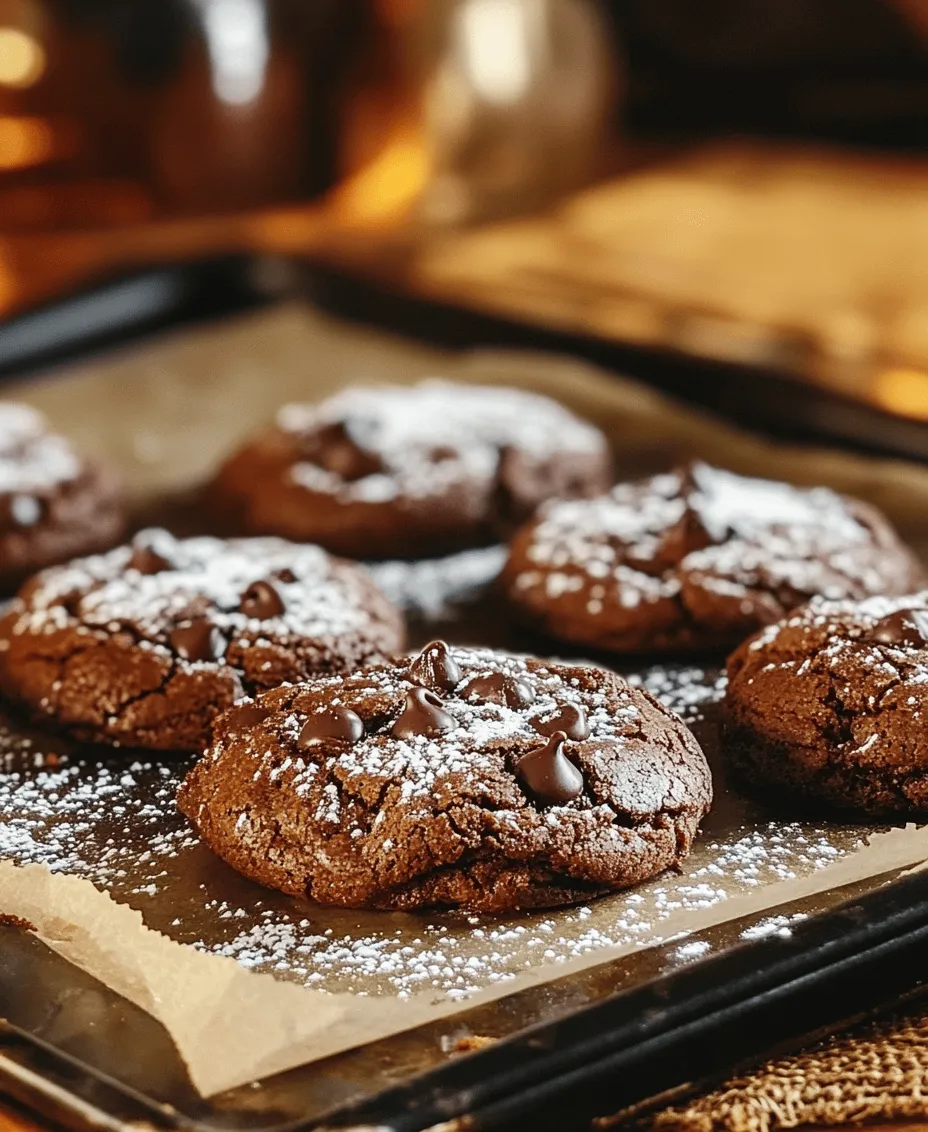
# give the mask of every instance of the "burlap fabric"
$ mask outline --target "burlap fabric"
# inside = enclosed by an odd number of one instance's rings
[[[647,1128],[664,1132],[757,1132],[808,1125],[835,1125],[852,1123],[928,1118],[928,1015],[916,1014],[877,1021],[848,1034],[831,1037],[798,1054],[769,1062],[753,1073],[731,1079],[717,1089],[659,1112],[643,1122]]]

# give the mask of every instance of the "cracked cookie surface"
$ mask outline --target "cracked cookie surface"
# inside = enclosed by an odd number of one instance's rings
[[[73,556],[105,549],[120,539],[124,526],[124,514],[120,491],[115,476],[105,468],[78,455],[67,439],[50,431],[42,415],[27,405],[7,402],[0,403],[0,589],[9,592],[26,577],[40,569]]]
[[[502,581],[510,604],[522,618],[553,637],[620,652],[652,652],[734,646],[746,636],[817,595],[835,599],[909,593],[926,583],[924,570],[881,513],[868,504],[822,488],[798,488],[778,482],[743,477],[697,462],[683,469],[614,488],[609,495],[591,500],[563,501],[550,504],[514,538]]]
[[[746,779],[801,798],[876,815],[928,813],[928,591],[904,597],[877,597],[858,602],[815,601],[741,645],[728,661],[728,686],[724,703],[723,743],[726,754]]]
[[[433,643],[411,660],[268,692],[218,718],[210,747],[180,789],[179,804],[217,855],[248,877],[291,894],[343,906],[406,909],[445,905],[490,911],[567,904],[646,880],[684,859],[711,800],[711,778],[703,753],[685,724],[646,693],[608,671]]]
[[[248,693],[323,672],[341,671],[382,660],[403,646],[404,628],[400,615],[359,567],[331,557],[318,547],[294,545],[277,539],[176,539],[163,530],[141,532],[131,545],[44,571],[25,584],[0,623],[0,689],[11,699],[26,706],[35,717],[65,729],[80,739],[117,745],[168,750],[196,750],[205,747],[214,716]]]
[[[348,389],[317,405],[288,404],[279,411],[275,426],[246,443],[220,470],[211,492],[214,505],[230,529],[253,534],[271,534],[318,543],[337,553],[361,559],[427,557],[491,542],[531,514],[542,500],[559,496],[591,496],[609,487],[611,462],[604,435],[557,403],[540,395],[502,387],[481,387],[431,380],[410,387],[390,386]]]

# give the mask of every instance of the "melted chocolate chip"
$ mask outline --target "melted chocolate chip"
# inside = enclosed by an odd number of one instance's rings
[[[431,691],[421,687],[414,687],[408,692],[403,712],[393,725],[391,733],[396,738],[405,739],[421,736],[434,736],[453,728],[455,722],[450,715],[443,710],[444,705],[441,699]]]
[[[372,431],[365,428],[362,422],[348,421],[333,423],[324,427],[312,438],[308,454],[318,465],[348,481],[352,481],[385,471],[383,462],[378,454],[365,445],[365,433]]]
[[[298,748],[305,749],[323,741],[336,741],[350,746],[356,743],[364,736],[364,725],[362,719],[353,711],[344,707],[336,706],[324,709],[309,716],[301,731],[298,741]]]
[[[143,575],[154,575],[174,568],[170,561],[160,554],[149,544],[142,542],[133,543],[132,553],[127,564],[127,569],[134,570]]]
[[[575,704],[565,704],[550,720],[537,717],[532,720],[532,725],[540,734],[551,736],[558,732],[564,732],[569,739],[576,741],[585,740],[590,734],[586,711],[583,706]]]
[[[439,445],[428,450],[428,457],[432,462],[439,463],[459,458],[460,454],[458,450],[448,445]]]
[[[412,662],[409,669],[409,679],[435,692],[447,692],[453,690],[462,678],[459,667],[455,661],[448,646],[444,641],[436,640],[425,646],[420,653]]]
[[[225,719],[225,724],[228,729],[237,733],[249,730],[263,722],[272,714],[269,710],[256,704],[243,704],[230,710]]]
[[[473,678],[464,688],[461,693],[464,698],[476,700],[483,703],[494,703],[516,709],[529,706],[535,699],[534,689],[526,681],[498,672]]]
[[[868,639],[872,642],[891,646],[921,649],[928,647],[928,610],[904,609],[886,616],[875,624],[868,635]]]
[[[567,738],[563,731],[555,731],[544,746],[531,751],[520,760],[516,774],[534,800],[546,804],[564,804],[577,798],[583,790],[583,774],[568,758],[562,750]]]
[[[286,609],[279,594],[272,584],[263,580],[252,583],[244,592],[241,597],[239,611],[250,619],[265,620],[282,615]]]
[[[172,630],[169,636],[170,645],[181,659],[192,661],[203,661],[216,660],[222,657],[225,651],[226,643],[216,627],[208,619],[199,619],[179,626]]]

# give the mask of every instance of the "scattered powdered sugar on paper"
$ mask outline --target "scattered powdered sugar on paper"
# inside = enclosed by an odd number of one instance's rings
[[[797,924],[808,917],[803,913],[796,913],[791,915],[777,915],[764,918],[740,932],[741,940],[749,941],[776,936],[787,939],[792,933],[792,925]]]
[[[255,886],[226,867],[199,843],[173,804],[177,788],[192,760],[161,756],[128,757],[117,753],[70,758],[61,744],[4,726],[0,727],[0,859],[43,863],[55,870],[79,875],[140,909],[150,927],[206,951],[235,957],[243,965],[325,990],[407,996],[423,991],[455,998],[513,977],[536,964],[564,962],[620,943],[643,947],[662,941],[661,923],[680,909],[699,910],[767,884],[812,873],[858,847],[870,828],[816,825],[776,820],[737,798],[720,799],[681,874],[666,874],[635,890],[607,897],[583,907],[497,917],[431,913],[417,915],[354,911],[307,904]],[[654,667],[634,679],[678,711],[706,713],[720,693],[716,675],[693,668]]]
[[[436,621],[453,615],[456,607],[473,600],[492,585],[505,563],[507,551],[502,545],[464,551],[447,557],[414,561],[391,561],[368,563],[366,568],[381,592],[409,615],[425,621]]]
[[[641,674],[630,674],[627,678],[629,683],[645,689],[690,725],[705,718],[705,706],[721,702],[727,683],[726,671],[708,672],[701,667],[671,665],[652,668]]]

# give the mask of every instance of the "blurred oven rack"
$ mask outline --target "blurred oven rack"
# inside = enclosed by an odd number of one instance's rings
[[[114,278],[105,278],[81,294],[30,311],[0,325],[0,379],[24,375],[180,325],[221,318],[276,299],[303,296],[337,316],[385,328],[439,346],[455,348],[504,347],[544,350],[584,358],[608,370],[627,375],[740,425],[782,439],[847,447],[902,458],[928,460],[928,422],[897,416],[797,377],[784,368],[713,361],[680,351],[643,347],[469,309],[403,288],[401,277],[319,259],[273,259],[249,255],[230,255],[181,264],[146,268]]]

